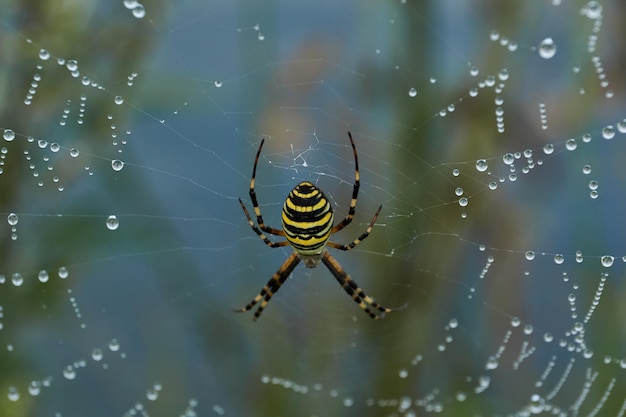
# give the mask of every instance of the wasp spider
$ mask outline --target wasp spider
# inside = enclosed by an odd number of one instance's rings
[[[334,214],[330,202],[321,190],[310,182],[304,181],[295,186],[286,199],[282,211],[282,230],[269,227],[264,223],[255,192],[255,180],[257,165],[264,141],[262,140],[255,158],[249,192],[258,224],[253,222],[243,202],[239,199],[240,204],[250,226],[266,245],[273,248],[291,245],[294,251],[287,259],[260,292],[244,307],[235,311],[244,313],[260,303],[254,315],[254,320],[258,319],[269,301],[299,263],[302,260],[307,268],[314,268],[321,262],[327,267],[342,287],[363,310],[373,319],[377,319],[394,310],[382,306],[364,292],[329,253],[326,246],[345,251],[351,250],[369,235],[383,205],[378,208],[365,232],[350,243],[345,245],[329,241],[330,236],[350,224],[354,216],[360,184],[357,151],[350,132],[348,133],[355,161],[355,179],[351,201],[347,216],[338,225],[333,225]],[[285,237],[286,241],[272,242],[264,233]]]

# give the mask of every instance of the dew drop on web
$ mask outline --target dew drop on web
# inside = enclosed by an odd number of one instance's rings
[[[113,170],[118,172],[122,170],[124,166],[124,162],[116,159],[117,160],[112,160],[111,165]]]
[[[63,371],[63,375],[66,379],[71,380],[72,380],[76,378],[76,373],[75,368],[71,365],[69,365],[65,367]]]
[[[613,139],[615,135],[615,131],[614,127],[609,125],[609,126],[604,127],[602,130],[602,136],[603,138],[608,140]]]
[[[119,226],[119,221],[116,215],[111,215],[107,217],[106,222],[106,227],[110,230],[116,230]]]
[[[10,226],[15,226],[17,225],[19,220],[18,215],[14,213],[10,213],[7,217],[7,221]]]
[[[134,17],[140,19],[144,17],[145,17],[146,13],[145,8],[141,3],[131,10]]]
[[[39,58],[44,61],[49,59],[50,58],[50,54],[47,50],[43,49],[40,49],[39,54]]]
[[[549,155],[553,153],[554,151],[554,145],[550,144],[546,144],[545,146],[544,144],[543,150],[544,154]]]
[[[49,275],[47,271],[45,270],[40,270],[38,273],[38,280],[43,283],[47,282],[49,279]]]
[[[539,45],[538,52],[541,58],[550,59],[554,57],[556,53],[556,45],[552,38],[548,37],[543,40]]]
[[[63,266],[58,269],[58,274],[59,278],[64,279],[68,278],[69,274],[69,273],[68,269],[64,266]]]
[[[601,262],[602,266],[606,267],[610,267],[612,266],[614,261],[614,257],[609,255],[606,255],[601,257]]]
[[[476,163],[476,168],[479,172],[483,172],[487,170],[488,169],[488,165],[486,160],[484,159],[479,159]]]
[[[19,400],[20,399],[20,395],[19,392],[16,387],[12,386],[11,385],[8,389],[8,393],[7,395],[9,400],[13,402],[15,402]]]
[[[3,136],[4,140],[8,142],[13,141],[15,138],[15,134],[13,130],[11,129],[4,129]]]
[[[17,272],[12,274],[12,278],[11,280],[13,285],[17,287],[21,286],[24,282],[23,276],[19,273]]]

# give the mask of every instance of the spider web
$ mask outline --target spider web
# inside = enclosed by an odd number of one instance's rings
[[[0,408],[2,416],[323,415],[415,416],[430,413],[446,415],[625,415],[626,334],[622,325],[624,282],[624,135],[626,128],[623,93],[624,52],[620,2],[501,1],[467,2],[448,0],[429,4],[402,1],[384,3],[284,2],[260,5],[231,2],[59,2],[43,5],[6,4],[0,7],[3,49],[0,178],[4,217],[0,298]],[[371,235],[352,251],[332,253],[363,290],[387,307],[407,306],[375,322],[365,315],[324,268],[297,267],[258,320],[231,311],[252,299],[292,251],[266,247],[249,227],[236,199],[240,197],[251,207],[248,190],[254,157],[261,138],[267,138],[257,171],[256,190],[266,223],[278,228],[283,200],[297,182],[309,180],[325,191],[339,219],[348,212],[355,169],[347,132],[352,131],[359,157],[361,185],[355,220],[332,239],[346,244],[362,233],[380,204],[384,205]]]

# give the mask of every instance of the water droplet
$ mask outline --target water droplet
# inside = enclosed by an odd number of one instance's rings
[[[78,68],[78,64],[76,60],[68,60],[66,64],[66,68],[70,71],[76,71]]]
[[[8,393],[7,395],[9,400],[15,402],[19,400],[20,399],[20,395],[19,392],[16,387],[12,386],[11,385],[8,389]]]
[[[146,13],[145,8],[142,4],[138,3],[137,4],[132,10],[132,13],[134,17],[139,19],[144,18]]]
[[[455,189],[455,195],[460,197],[461,196],[462,196],[464,192],[462,188],[460,187],[459,187]]]
[[[71,365],[69,365],[65,367],[63,371],[63,375],[66,379],[71,380],[75,379],[76,376],[76,372],[73,366]]]
[[[41,383],[37,381],[31,381],[31,382],[28,387],[29,394],[33,396],[36,396],[40,394],[41,392]]]
[[[609,255],[606,255],[601,257],[601,262],[602,266],[606,267],[610,267],[612,266],[614,261],[614,257]]]
[[[9,225],[13,226],[17,225],[17,224],[19,220],[18,215],[14,213],[10,213],[7,217],[7,221]]]
[[[613,126],[610,125],[605,127],[602,130],[602,137],[605,139],[609,140],[614,138],[615,134],[615,130]]]
[[[566,141],[566,149],[570,151],[572,151],[576,149],[577,147],[577,143],[575,139],[573,138],[571,138]]]
[[[548,37],[543,40],[540,44],[538,50],[540,57],[545,59],[549,59],[553,57],[556,53],[556,45],[553,40],[552,38]]]
[[[111,215],[107,217],[106,222],[106,227],[110,230],[116,230],[119,226],[119,222],[118,218],[115,215]]]
[[[581,14],[585,16],[590,19],[594,20],[598,19],[602,17],[602,6],[596,1],[589,1],[581,10]]]
[[[50,54],[47,50],[43,49],[40,49],[39,54],[39,58],[42,60],[47,60],[50,58]]]
[[[488,387],[489,387],[491,380],[489,376],[480,376],[478,380],[478,382],[479,386],[483,389],[485,389]]]
[[[578,250],[576,253],[575,258],[577,263],[582,263],[584,259],[583,256],[582,251]]]
[[[554,262],[557,264],[563,264],[563,263],[565,259],[563,255],[561,254],[556,254],[554,257]]]
[[[53,143],[55,142],[51,143],[50,144],[50,150],[55,153],[59,151],[60,149],[60,145],[57,143]]]
[[[488,169],[488,165],[486,160],[484,159],[479,159],[476,163],[476,168],[479,172],[483,172],[487,170]]]
[[[119,96],[115,96],[114,101],[114,102],[116,105],[120,105],[124,103],[124,101],[123,97],[118,95]]]
[[[47,271],[45,270],[40,270],[38,274],[38,280],[43,283],[47,282],[49,278],[49,275]]]
[[[543,150],[544,154],[548,155],[553,153],[554,151],[554,145],[552,144],[547,144],[543,146]]]
[[[12,284],[15,286],[20,286],[22,285],[24,281],[23,276],[19,273],[17,272],[12,274]]]
[[[58,274],[59,278],[64,279],[68,278],[69,274],[68,269],[65,267],[63,266],[58,269]]]
[[[70,149],[70,156],[74,158],[78,157],[80,153],[78,149],[74,148]]]
[[[463,197],[459,199],[458,202],[461,207],[466,207],[468,204],[468,199],[465,197]]]
[[[219,88],[222,87],[223,84],[221,80],[215,80],[214,83],[215,87]]]
[[[532,414],[538,414],[543,412],[545,408],[545,401],[542,397],[537,394],[533,394],[531,397],[530,402],[528,409],[528,411]]]
[[[485,368],[487,370],[492,370],[497,368],[499,364],[498,360],[495,357],[491,356],[486,363]]]
[[[118,351],[120,348],[119,342],[115,339],[113,339],[109,342],[108,346],[111,351]]]
[[[535,252],[531,250],[530,250],[525,253],[526,260],[533,260],[535,257]]]
[[[115,171],[120,171],[123,169],[124,165],[123,161],[119,160],[112,160],[112,169]]]
[[[521,319],[520,321],[519,317],[513,317],[511,320],[511,326],[514,327],[519,327],[521,323]]]
[[[589,165],[584,165],[582,169],[583,174],[585,174],[587,175],[591,173],[591,166]]]
[[[416,97],[417,95],[417,90],[413,87],[411,87],[408,92],[409,96],[412,97]]]
[[[589,189],[592,190],[597,190],[598,186],[598,182],[595,180],[591,180],[589,183]]]
[[[99,361],[103,359],[103,353],[101,349],[99,348],[94,348],[92,351],[91,356],[94,361]]]
[[[503,160],[504,164],[508,165],[512,165],[514,163],[515,159],[514,155],[511,153],[505,153],[507,154],[503,155]]]
[[[4,129],[3,136],[4,140],[8,142],[13,141],[15,138],[15,134],[13,130],[9,129]]]

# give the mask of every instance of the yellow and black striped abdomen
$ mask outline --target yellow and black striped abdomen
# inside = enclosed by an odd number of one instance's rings
[[[297,253],[306,256],[312,256],[321,254],[330,236],[333,225],[333,211],[330,203],[321,190],[312,183],[306,181],[298,184],[289,194],[284,203],[282,214],[282,223],[286,238]]]

